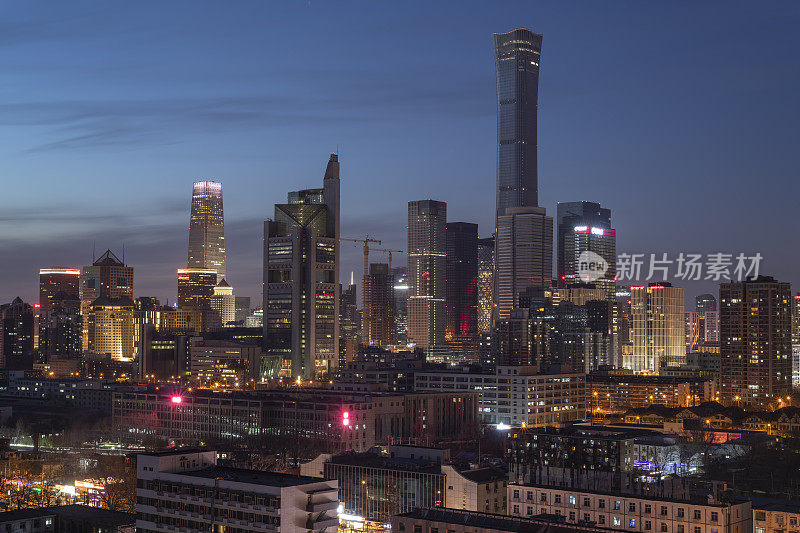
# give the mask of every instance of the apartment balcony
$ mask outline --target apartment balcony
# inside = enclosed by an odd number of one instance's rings
[[[326,516],[324,515],[312,520],[311,518],[307,520],[306,529],[317,531],[321,531],[327,529],[333,530],[338,529],[339,522],[338,517],[334,516]]]
[[[323,501],[310,502],[307,504],[306,511],[313,513],[321,513],[327,511],[331,511],[337,509],[339,504],[339,500],[321,500]]]

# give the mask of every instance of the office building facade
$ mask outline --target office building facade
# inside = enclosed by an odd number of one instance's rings
[[[235,325],[236,319],[236,311],[235,302],[236,298],[233,292],[233,288],[223,279],[213,288],[213,294],[209,300],[209,305],[215,322],[221,327],[231,327]]]
[[[461,222],[447,222],[446,227],[446,258],[445,262],[446,282],[445,296],[446,314],[445,336],[451,358],[455,361],[476,361],[478,357],[478,230],[477,224]]]
[[[193,184],[189,230],[188,259],[187,266],[190,268],[215,270],[219,280],[226,278],[226,252],[224,232],[224,218],[222,188],[222,183],[211,181],[198,181]]]
[[[364,277],[362,317],[362,337],[361,342],[366,345],[383,346],[394,344],[396,339],[396,326],[394,312],[394,282],[389,270],[388,264],[382,263],[374,263],[369,265],[369,273]]]
[[[5,370],[30,370],[33,364],[34,350],[34,333],[35,315],[33,307],[17,296],[11,303],[0,305],[0,355],[2,359],[0,367]]]
[[[490,333],[493,323],[494,301],[494,269],[495,239],[493,235],[492,237],[478,239],[477,255],[478,259],[477,304],[477,325],[479,333]]]
[[[97,338],[96,334],[90,331],[91,320],[89,315],[94,301],[101,297],[114,300],[122,298],[133,299],[134,275],[133,267],[125,265],[111,250],[107,250],[89,266],[83,266],[80,283],[81,314],[83,318],[83,351],[89,351],[89,337]]]
[[[421,200],[408,202],[408,271],[411,289],[408,301],[408,331],[409,341],[425,351],[431,361],[444,361],[446,353],[445,331],[446,327],[446,307],[445,303],[446,279],[446,203],[433,200]]]
[[[264,345],[269,354],[281,357],[285,363],[284,373],[293,377],[311,378],[324,376],[337,369],[339,354],[339,163],[337,154],[332,154],[326,168],[322,189],[314,189],[292,192],[288,196],[288,204],[275,204],[275,214],[273,220],[266,221],[264,227],[264,277],[263,310]]]
[[[49,311],[50,303],[58,294],[63,293],[77,298],[80,293],[80,270],[73,268],[54,267],[40,269],[39,274],[39,311],[41,315],[45,315]]]
[[[564,280],[570,273],[574,273],[575,268],[570,266],[574,261],[573,254],[568,254],[566,245],[567,237],[574,232],[575,228],[584,226],[588,228],[611,229],[611,211],[595,202],[581,201],[574,202],[558,202],[557,207],[556,219],[557,229],[557,279]]]
[[[504,215],[506,209],[514,207],[530,207],[538,205],[537,137],[538,83],[542,36],[522,28],[493,35],[496,77],[497,105],[497,186],[496,213],[497,217]]]
[[[559,260],[564,262],[564,271],[559,276],[559,283],[565,284],[579,282],[603,289],[606,299],[613,298],[615,293],[616,265],[616,230],[592,226],[580,225],[574,227],[564,235],[563,259],[559,250]]]
[[[513,207],[507,209],[498,219],[495,261],[495,285],[496,319],[504,319],[508,317],[511,309],[518,306],[520,294],[530,288],[542,288],[551,286],[552,276],[553,248],[553,219],[547,216],[544,208],[536,207]]]
[[[635,372],[657,372],[664,367],[684,365],[686,357],[685,332],[684,289],[675,287],[668,283],[652,283],[646,286],[631,287],[632,342],[633,354],[623,359],[623,365]]]

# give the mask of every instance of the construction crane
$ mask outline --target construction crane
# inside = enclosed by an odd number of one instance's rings
[[[382,248],[373,248],[373,251],[384,252],[388,253],[388,265],[389,273],[391,276],[392,264],[392,253],[407,253],[403,250],[393,250]]]
[[[369,247],[369,243],[374,243],[378,245],[382,244],[380,240],[374,239],[367,234],[364,239],[340,238],[339,241],[347,241],[355,243],[363,243],[364,265],[364,276],[366,276],[368,272],[368,263]]]

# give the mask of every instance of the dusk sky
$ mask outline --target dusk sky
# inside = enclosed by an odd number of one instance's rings
[[[762,272],[798,285],[797,209],[800,127],[800,5],[796,2],[462,2],[456,3],[390,2],[166,1],[153,2],[5,2],[0,5],[0,166],[3,178],[0,209],[0,304],[18,296],[36,302],[39,267],[89,265],[94,242],[98,253],[110,248],[135,267],[135,295],[175,299],[176,269],[186,264],[191,182],[205,178],[223,181],[229,280],[239,294],[261,303],[262,225],[290,189],[320,187],[329,152],[340,151],[342,192],[342,237],[373,235],[391,248],[406,248],[407,201],[428,198],[448,201],[448,220],[478,222],[482,236],[491,234],[495,207],[496,153],[496,106],[491,34],[523,26],[543,35],[539,121],[539,202],[554,216],[557,201],[594,200],[611,209],[619,252],[693,252],[762,253]],[[343,243],[342,281],[353,270],[360,285],[362,251],[355,244]],[[687,297],[716,288],[711,282],[686,282]]]

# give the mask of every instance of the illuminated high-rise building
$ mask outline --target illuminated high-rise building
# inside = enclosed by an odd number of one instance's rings
[[[65,292],[60,292],[49,297],[49,304],[44,312],[40,313],[39,326],[39,351],[40,357],[49,362],[56,359],[76,359],[81,355],[82,347],[82,318],[80,312],[80,300],[76,292],[69,294]]]
[[[446,288],[445,292],[446,316],[446,330],[445,334],[451,361],[478,361],[478,327],[477,323],[478,287],[478,225],[473,223],[459,222],[447,222],[446,227]]]
[[[792,376],[792,384],[796,387],[800,387],[800,293],[793,295],[792,302]]]
[[[696,312],[698,316],[699,334],[699,343],[719,343],[719,313],[716,296],[709,294],[703,294],[696,297]]]
[[[586,201],[576,201],[574,202],[561,202],[557,203],[556,223],[557,277],[559,281],[563,280],[565,285],[568,276],[575,273],[574,263],[575,259],[574,246],[572,252],[568,253],[566,243],[567,237],[574,233],[574,228],[585,226],[589,228],[595,228],[607,230],[611,229],[611,210],[603,207],[599,203]],[[604,259],[609,260],[604,254],[600,254]]]
[[[210,308],[215,317],[215,322],[218,322],[221,327],[231,327],[236,320],[235,296],[233,292],[233,288],[223,279],[214,287],[212,296],[209,301]]]
[[[90,333],[89,329],[92,323],[88,318],[93,302],[100,297],[111,299],[127,298],[133,300],[134,270],[132,266],[127,266],[112,251],[108,250],[94,261],[91,266],[84,266],[81,274],[80,285],[81,313],[83,320],[83,350],[89,350],[89,337],[95,335]]]
[[[340,287],[340,333],[343,339],[354,339],[361,333],[361,323],[358,311],[356,286],[353,282],[351,272],[351,282],[345,290]]]
[[[77,298],[80,292],[80,270],[75,268],[54,267],[40,269],[39,274],[39,311],[42,316],[46,314],[49,310],[51,300],[59,293],[64,293],[68,295],[72,295]]]
[[[34,350],[34,329],[35,315],[33,307],[17,296],[10,304],[0,305],[0,369],[7,370],[32,370]]]
[[[671,283],[651,283],[646,287],[631,287],[631,306],[633,354],[623,357],[623,366],[637,372],[658,372],[660,368],[685,365],[686,357],[685,333],[684,288],[672,287]]]
[[[264,223],[263,325],[265,349],[269,355],[282,357],[284,363],[283,372],[293,377],[314,378],[325,376],[337,368],[339,357],[339,207],[340,182],[338,154],[331,154],[326,168],[322,189],[311,189],[289,193],[287,204],[275,204],[274,218]]]
[[[614,229],[600,228],[592,226],[576,226],[565,235],[564,246],[564,252],[565,271],[559,282],[564,284],[577,282],[588,284],[604,290],[604,299],[613,299],[615,292],[616,264],[616,233]],[[605,262],[606,268],[604,273],[598,270],[600,261],[598,255]]]
[[[538,205],[537,144],[538,81],[542,36],[521,28],[512,31],[493,35],[495,58],[497,100],[497,184],[496,217],[504,215],[506,209],[516,207],[534,207]]]
[[[718,311],[717,298],[712,294],[705,293],[705,294],[698,295],[695,299],[695,306],[696,310],[701,316],[710,311]]]
[[[394,313],[397,327],[396,336],[398,344],[406,344],[408,340],[408,301],[410,290],[408,275],[408,270],[406,266],[396,266],[392,268],[392,274],[394,281],[394,304],[395,308]]]
[[[719,307],[720,312],[720,392],[723,402],[764,408],[785,406],[789,401],[788,396],[792,393],[791,380],[791,338],[792,296],[790,284],[779,282],[769,276],[760,276],[742,282],[724,283],[720,285]]]
[[[364,278],[362,316],[362,343],[366,345],[383,346],[396,343],[396,327],[394,314],[393,289],[394,283],[388,265],[384,263],[369,264],[369,273]]]
[[[408,340],[425,351],[429,360],[439,362],[445,361],[446,355],[445,329],[446,325],[445,287],[446,279],[445,266],[446,252],[446,202],[430,200],[410,201],[408,205],[408,267],[411,290],[408,302]]]
[[[211,302],[218,279],[217,271],[213,269],[198,268],[177,269],[177,308],[182,309],[194,309],[199,310],[203,318],[203,331],[209,331],[221,327],[221,317],[211,312]]]
[[[85,318],[88,323],[88,352],[93,354],[110,355],[113,360],[124,361],[129,361],[133,359],[135,352],[135,305],[132,299],[126,296],[115,298],[101,296],[93,301]]]
[[[217,285],[217,273],[215,269],[197,268],[182,268],[177,270],[177,304],[178,308],[183,308],[192,307],[202,310],[209,309],[210,305],[210,299],[214,293],[214,289]]]
[[[226,253],[224,231],[224,221],[222,183],[211,181],[198,181],[193,184],[189,231],[188,268],[212,269],[216,271],[219,280],[226,278]]]
[[[540,207],[514,207],[506,209],[505,214],[499,216],[496,240],[495,269],[495,283],[496,319],[507,319],[512,308],[518,307],[519,296],[529,288],[539,288],[550,287],[552,280],[553,242],[553,218],[546,215],[545,209]]]
[[[494,237],[479,238],[477,250],[478,268],[477,293],[477,325],[479,333],[490,333],[493,323],[494,281],[494,263],[495,241]]]

